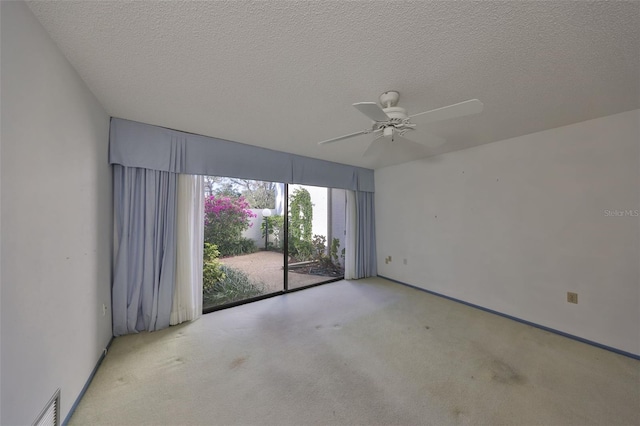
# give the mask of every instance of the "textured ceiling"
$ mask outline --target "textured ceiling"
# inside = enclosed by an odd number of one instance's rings
[[[433,155],[591,119],[640,107],[640,2],[340,2],[330,1],[296,2],[285,1],[251,2],[222,1],[210,2],[108,2],[84,1],[76,2],[29,2],[29,6],[110,115],[152,124],[328,160],[367,167],[378,167],[426,154]],[[381,91],[396,90],[401,93],[400,104],[412,114],[476,97],[486,105],[482,114],[424,125],[412,138],[418,140],[425,131],[445,137],[449,143],[432,150],[400,149],[375,158],[361,157],[372,137],[367,135],[320,147],[316,142],[367,128],[370,122],[350,105],[358,101],[376,101]]]

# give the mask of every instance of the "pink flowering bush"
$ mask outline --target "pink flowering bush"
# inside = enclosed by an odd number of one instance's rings
[[[241,254],[255,251],[255,245],[252,240],[242,238],[242,232],[251,226],[250,218],[257,216],[249,209],[249,205],[243,197],[236,198],[224,196],[217,196],[213,195],[205,198],[204,211],[205,209],[204,236],[205,242],[216,245],[222,256],[227,256]]]

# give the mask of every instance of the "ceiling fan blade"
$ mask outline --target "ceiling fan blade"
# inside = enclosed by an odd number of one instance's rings
[[[318,141],[318,145],[323,145],[335,142],[342,140],[360,135],[365,134],[371,133],[371,130],[364,130],[362,131],[361,131],[349,134],[319,142]]]
[[[373,157],[378,155],[383,149],[385,144],[389,142],[388,140],[382,137],[377,137],[379,138],[374,139],[367,149],[363,152],[363,157]]]
[[[478,113],[482,111],[484,106],[482,102],[476,99],[466,101],[448,106],[412,115],[408,118],[421,117],[420,122],[432,122],[450,119]]]
[[[412,135],[409,133],[405,133],[402,137],[407,140],[416,143],[423,145],[427,147],[432,148],[438,147],[446,143],[446,139],[442,138],[442,137],[431,134],[422,134],[420,138],[407,137],[407,135]]]
[[[423,158],[429,155],[429,149],[421,144],[412,141],[402,136],[395,136],[393,141],[383,138],[374,142],[378,144],[372,149],[375,154],[373,158],[373,163],[377,167],[383,167],[407,162]]]
[[[376,122],[386,122],[390,120],[390,118],[383,110],[379,105],[374,102],[363,102],[359,103],[355,103],[352,105],[362,113],[372,120]]]

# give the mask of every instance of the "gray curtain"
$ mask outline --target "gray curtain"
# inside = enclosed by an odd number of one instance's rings
[[[113,331],[115,336],[147,330],[152,331],[164,328],[169,326],[173,294],[176,263],[176,248],[175,237],[177,202],[177,173],[114,165],[115,255],[112,298]]]
[[[356,191],[356,218],[357,222],[355,260],[356,278],[363,278],[377,275],[376,247],[375,228],[375,216],[374,193],[368,192]]]

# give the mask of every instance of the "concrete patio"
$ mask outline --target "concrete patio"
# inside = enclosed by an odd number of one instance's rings
[[[284,262],[284,258],[282,253],[271,251],[260,251],[255,253],[239,256],[225,258],[219,259],[223,264],[244,271],[252,280],[263,282],[266,287],[267,293],[282,291],[284,274],[283,268]],[[288,288],[293,289],[333,279],[329,277],[298,273],[290,271],[288,274]]]

